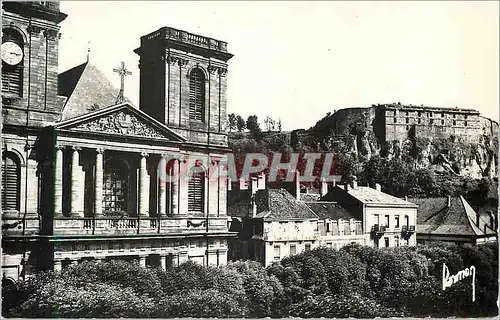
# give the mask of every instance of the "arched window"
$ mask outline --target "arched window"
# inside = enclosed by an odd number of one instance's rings
[[[205,177],[205,173],[202,167],[196,167],[196,166],[191,169],[190,175],[190,179],[188,183],[188,211],[193,212],[204,212],[204,199]]]
[[[204,122],[205,110],[205,77],[203,71],[198,68],[194,68],[190,73],[189,80],[190,91],[189,92],[189,119],[201,121]]]
[[[1,192],[2,200],[2,211],[8,211],[12,210],[19,211],[20,195],[20,163],[17,157],[13,153],[9,152],[4,152],[2,156],[2,188]]]
[[[106,161],[104,169],[103,194],[103,209],[104,213],[108,214],[120,212],[122,213],[128,211],[128,197],[129,175],[129,171],[127,166],[123,161],[115,159]]]
[[[24,50],[24,42],[20,33],[12,28],[7,28],[3,30],[2,43],[2,94],[6,93],[6,94],[18,96],[22,96],[23,80]]]

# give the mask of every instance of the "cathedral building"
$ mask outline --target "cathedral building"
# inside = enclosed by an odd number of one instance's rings
[[[167,27],[143,36],[138,49],[140,72],[140,101],[138,109],[124,98],[122,89],[116,96],[105,90],[108,85],[88,62],[58,75],[58,57],[59,23],[67,17],[59,9],[58,2],[2,2],[2,9],[2,243],[2,274],[4,280],[17,281],[40,269],[60,270],[67,265],[90,259],[116,259],[135,260],[144,266],[157,266],[165,268],[190,260],[207,265],[217,265],[227,263],[227,242],[236,234],[229,232],[226,210],[227,180],[222,173],[227,154],[226,111],[227,62],[232,56],[227,50],[226,42]]]

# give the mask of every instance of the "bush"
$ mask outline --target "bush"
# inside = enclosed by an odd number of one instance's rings
[[[288,257],[266,269],[256,262],[241,261],[218,267],[206,267],[189,262],[167,271],[141,267],[137,264],[117,261],[98,263],[88,262],[69,267],[60,273],[44,272],[14,286],[4,287],[2,293],[3,315],[9,317],[63,317],[72,318],[107,317],[161,318],[182,317],[352,317],[361,318],[415,316],[419,317],[490,316],[498,314],[497,302],[498,290],[498,243],[473,246],[460,246],[440,245],[380,249],[350,244],[340,250],[321,248]],[[476,268],[476,302],[471,301],[471,278],[464,279],[443,291],[441,286],[442,268],[444,262],[453,274],[473,264]]]

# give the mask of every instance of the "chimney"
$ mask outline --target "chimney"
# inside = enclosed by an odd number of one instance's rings
[[[250,178],[251,182],[251,191],[252,195],[255,194],[258,189],[257,187],[258,185],[258,178],[256,177],[252,177]]]
[[[488,214],[490,219],[490,223],[489,227],[493,230],[496,230],[495,223],[495,219],[494,215],[491,210],[488,210]]]
[[[240,178],[239,182],[240,186],[240,190],[248,190],[248,181],[246,179],[242,178]]]
[[[328,193],[328,184],[323,178],[321,181],[320,194],[320,196],[323,197]]]
[[[357,186],[357,181],[355,180],[353,180],[352,185],[353,189],[356,189],[358,185]]]
[[[381,185],[377,183],[375,185],[375,189],[380,192],[381,192]]]
[[[450,208],[451,206],[451,196],[447,196],[447,208]]]
[[[300,201],[300,173],[297,169],[295,172],[295,184],[296,200],[299,201]]]
[[[257,186],[257,190],[265,190],[266,188],[266,177],[264,173],[261,173],[258,177]]]
[[[251,198],[252,212],[252,216],[250,217],[254,218],[257,214],[257,209],[256,198],[256,194],[254,193],[252,193]]]

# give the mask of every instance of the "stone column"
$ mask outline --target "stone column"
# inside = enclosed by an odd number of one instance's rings
[[[83,196],[81,189],[82,173],[81,168],[79,165],[79,151],[82,149],[78,147],[73,147],[74,151],[72,156],[71,177],[71,209],[70,211],[72,215],[79,217],[83,217],[83,209],[81,204],[81,200]]]
[[[147,170],[147,164],[146,159],[148,155],[147,153],[141,153],[141,157],[139,173],[139,215],[145,217],[149,216],[149,178]]]
[[[103,155],[104,149],[97,149],[96,157],[95,172],[95,197],[94,210],[95,216],[102,216],[103,212],[102,202],[103,188]]]
[[[62,271],[62,261],[58,260],[56,260],[54,261],[53,270],[54,272],[58,272]]]
[[[172,206],[172,215],[178,215],[179,213],[179,181],[180,177],[179,170],[180,166],[179,161],[178,159],[175,159],[172,168],[172,177],[174,177],[171,182],[172,196],[171,202]]]
[[[166,165],[167,163],[165,154],[162,154],[158,166],[158,170],[157,174],[158,180],[158,215],[163,218],[166,214],[166,195],[167,197],[166,190],[167,181],[166,170]]]
[[[167,266],[166,255],[161,255],[160,258],[161,269],[164,270],[168,269],[167,268]]]
[[[63,186],[62,188],[63,180],[63,146],[56,146],[55,164],[54,175],[54,216],[62,216],[62,206]]]
[[[146,267],[146,256],[139,256],[139,265],[142,267]]]

